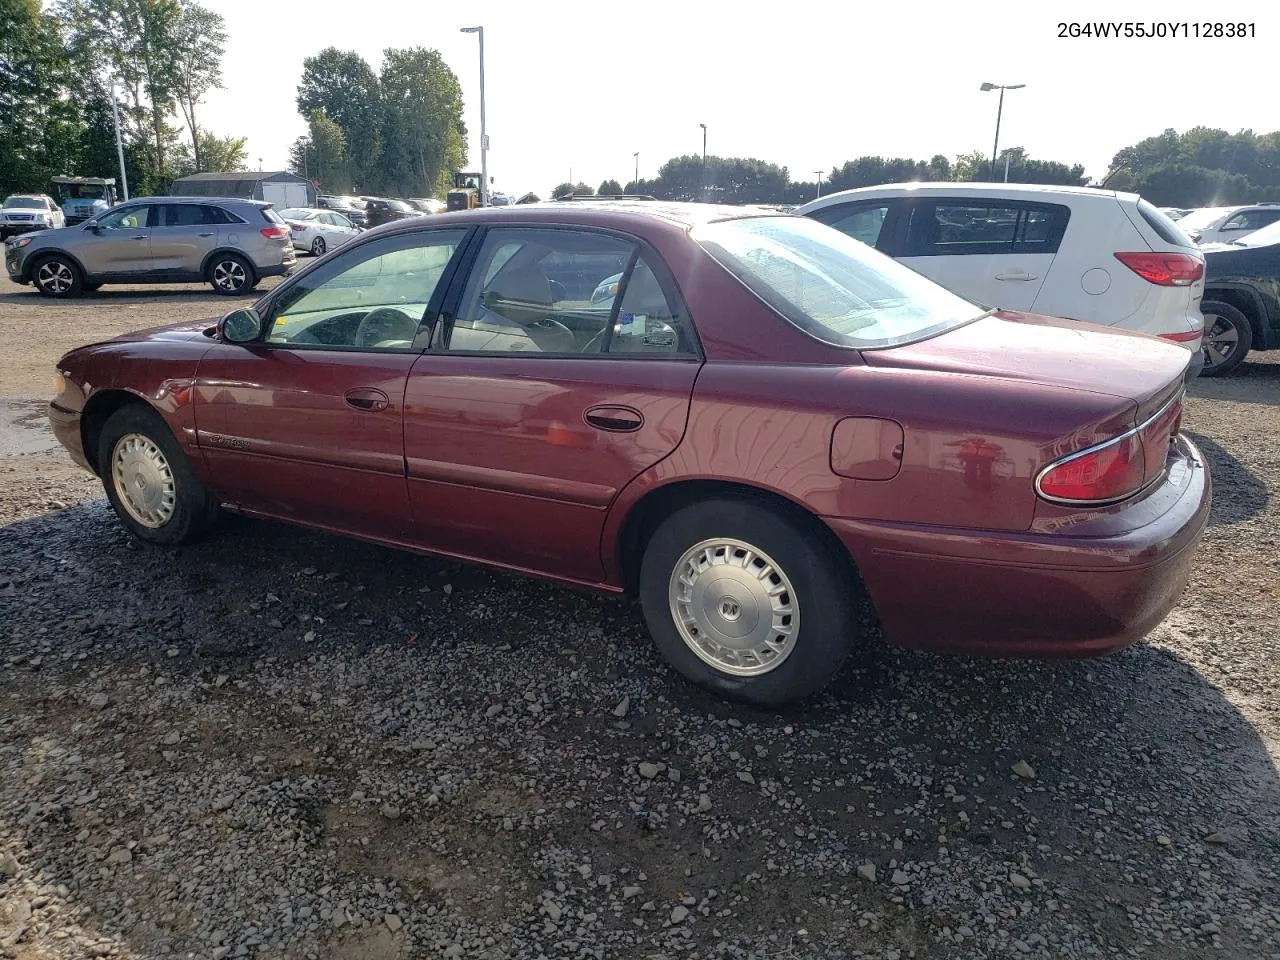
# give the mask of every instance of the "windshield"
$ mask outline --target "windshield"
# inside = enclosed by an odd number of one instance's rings
[[[787,319],[816,338],[835,345],[859,348],[885,347],[923,339],[972,320],[983,313],[982,308],[950,292],[890,258],[832,228],[805,217],[781,216],[737,219],[701,224],[694,228],[691,236],[756,294]]]
[[[45,209],[45,205],[43,200],[37,198],[27,197],[9,197],[4,200],[3,207],[7,209],[19,208],[26,209]]]
[[[1186,232],[1204,229],[1214,222],[1238,208],[1232,207],[1213,207],[1193,210],[1177,221],[1177,226]]]
[[[1265,246],[1280,242],[1280,220],[1268,225],[1235,240],[1231,243],[1246,246]]]

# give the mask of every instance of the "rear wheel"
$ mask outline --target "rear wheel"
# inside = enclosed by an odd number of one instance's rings
[[[231,296],[247,293],[257,282],[252,266],[244,258],[234,254],[220,254],[213,259],[208,268],[208,279],[216,293]]]
[[[67,298],[77,296],[83,288],[83,277],[77,264],[68,258],[60,255],[54,255],[42,259],[36,264],[32,273],[33,283],[40,294],[56,298]]]
[[[310,249],[312,254],[317,257],[323,256],[326,251],[326,243],[323,237],[317,236],[313,241]]]
[[[654,642],[669,662],[689,680],[717,694],[766,707],[779,706],[802,698],[824,687],[835,675],[856,640],[858,629],[849,561],[826,543],[818,530],[766,505],[747,499],[727,498],[696,502],[675,512],[657,528],[645,549],[640,572],[640,595],[645,618]]]
[[[1224,302],[1206,301],[1201,304],[1201,311],[1204,317],[1204,335],[1202,343],[1205,363],[1200,375],[1207,377],[1219,376],[1228,373],[1241,364],[1252,347],[1253,331],[1248,318],[1237,308]]]
[[[139,405],[131,405],[118,410],[108,418],[101,431],[97,453],[99,470],[107,496],[123,525],[137,540],[160,545],[173,545],[196,541],[214,526],[218,513],[218,503],[193,473],[186,457],[162,418],[152,409]]]

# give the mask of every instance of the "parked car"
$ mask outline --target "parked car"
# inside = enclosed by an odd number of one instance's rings
[[[330,195],[319,195],[316,201],[316,208],[329,210],[340,214],[345,217],[358,227],[366,227],[366,215],[365,210],[366,202],[357,197]]]
[[[797,210],[891,256],[960,295],[986,305],[1099,324],[1160,336],[1183,346],[1193,354],[1192,377],[1201,365],[1203,256],[1174,223],[1138,195],[1081,187],[943,182],[894,185],[843,191],[807,203]]]
[[[41,230],[61,228],[66,224],[64,214],[53,199],[47,195],[33,194],[16,194],[5,198],[0,209],[0,241],[10,236]]]
[[[684,676],[721,694],[768,706],[794,700],[827,684],[860,636],[855,597],[866,591],[890,640],[904,645],[1019,656],[1084,656],[1121,648],[1149,631],[1178,599],[1210,504],[1210,480],[1201,456],[1179,429],[1188,353],[1172,344],[1089,325],[984,309],[814,220],[710,205],[596,203],[487,209],[415,219],[365,234],[221,321],[187,322],[80,348],[61,358],[51,426],[76,461],[97,473],[121,522],[139,540],[169,546],[208,532],[220,506],[417,551],[485,563],[615,595],[638,595],[654,643]],[[625,276],[610,302],[590,304],[589,293],[617,271]],[[551,278],[576,275],[569,299],[556,299]]]
[[[416,210],[423,214],[432,215],[445,212],[446,208],[446,204],[442,201],[432,198],[412,198],[405,201]]]
[[[178,197],[148,197],[116,206],[103,215],[79,225],[11,238],[5,244],[5,265],[11,281],[34,285],[41,295],[69,298],[109,283],[209,282],[218,294],[243,295],[266,276],[287,274],[297,261],[288,229],[267,202],[228,198]]]
[[[289,208],[278,212],[281,218],[289,229],[294,248],[319,256],[324,255],[328,249],[340,246],[355,237],[361,231],[349,219],[334,211],[312,208]]]
[[[1251,351],[1280,348],[1280,221],[1229,244],[1206,245],[1202,248],[1206,262],[1206,284],[1202,309],[1205,319],[1205,375],[1220,375],[1235,369]]]
[[[1175,222],[1186,216],[1191,210],[1187,208],[1167,207],[1160,207],[1159,210]]]
[[[1202,211],[1193,211],[1177,223],[1179,227],[1200,245],[1242,239],[1261,228],[1280,221],[1280,203],[1262,203],[1257,205],[1206,209]]]
[[[368,198],[366,202],[366,226],[372,227],[399,220],[421,216],[420,212],[404,201],[395,199],[373,198]]]

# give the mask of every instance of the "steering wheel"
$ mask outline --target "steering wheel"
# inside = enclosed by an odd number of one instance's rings
[[[409,316],[402,311],[391,307],[380,307],[371,311],[362,318],[357,328],[354,339],[354,346],[372,346],[387,340],[412,341],[417,333],[419,321]]]
[[[575,352],[577,340],[571,329],[559,321],[549,318],[544,318],[530,322],[518,324],[543,352]]]

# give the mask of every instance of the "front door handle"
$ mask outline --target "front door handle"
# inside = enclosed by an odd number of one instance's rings
[[[1036,275],[1021,271],[1007,274],[997,274],[994,278],[1001,281],[1032,281],[1037,279]]]
[[[643,415],[638,411],[629,407],[612,405],[602,405],[587,410],[584,416],[585,422],[594,427],[611,432],[633,432],[640,429],[644,421]]]
[[[211,237],[215,235],[211,232],[203,232],[198,234],[199,237],[204,238]]]
[[[353,388],[344,394],[345,402],[353,408],[366,411],[381,411],[387,408],[389,401],[387,394],[381,390],[374,388]]]
[[[131,238],[137,240],[144,240],[148,239],[148,235],[136,235]]]

